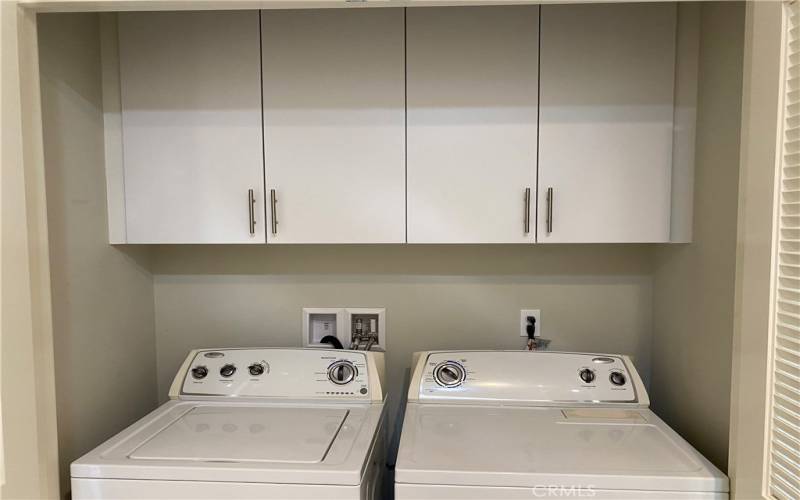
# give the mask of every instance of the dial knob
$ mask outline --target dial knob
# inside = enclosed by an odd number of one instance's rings
[[[612,384],[619,386],[625,385],[626,381],[626,376],[621,372],[612,372],[609,377]]]
[[[593,382],[595,379],[595,372],[592,370],[587,368],[583,368],[585,369],[580,370],[579,375],[582,381],[587,384]]]
[[[331,382],[338,385],[344,385],[350,383],[354,379],[357,374],[357,369],[350,361],[344,360],[340,360],[331,364],[328,370],[328,377]]]
[[[259,363],[252,363],[248,368],[250,375],[254,376],[258,376],[263,374],[265,370],[265,368],[263,364]]]
[[[208,371],[207,367],[203,366],[197,366],[191,369],[191,371],[193,378],[198,379],[202,379],[206,377],[208,373]]]
[[[234,365],[230,364],[225,364],[220,370],[220,375],[227,378],[232,376],[236,371],[236,367]]]
[[[460,385],[465,380],[466,372],[462,365],[453,361],[446,361],[441,363],[440,363],[435,367],[433,372],[435,381],[440,385],[444,387],[454,387]]]

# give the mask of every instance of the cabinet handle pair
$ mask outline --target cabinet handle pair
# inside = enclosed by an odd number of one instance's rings
[[[277,227],[278,223],[277,216],[277,198],[275,189],[270,189],[270,196],[271,218],[271,231],[273,235],[277,234]],[[547,188],[547,201],[546,224],[547,232],[551,233],[553,229],[553,187]],[[524,230],[525,234],[530,233],[530,217],[531,195],[531,188],[525,188]],[[248,191],[250,234],[255,235],[255,204],[254,189],[249,189]]]
[[[255,195],[253,189],[249,189],[248,192],[249,227],[251,235],[255,235],[255,227],[256,223],[255,218]],[[270,190],[271,216],[271,230],[273,235],[277,233],[277,212],[276,210],[277,200],[275,188]]]
[[[549,187],[547,190],[546,201],[546,230],[548,234],[553,232],[553,203],[554,199],[553,188]],[[531,195],[531,188],[526,188],[525,191],[524,225],[524,233],[526,234],[530,233],[530,217]]]

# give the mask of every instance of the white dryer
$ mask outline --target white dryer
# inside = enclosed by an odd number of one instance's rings
[[[626,356],[547,352],[506,351],[418,352],[408,397],[395,472],[395,499],[479,499],[584,498],[607,499],[728,499],[728,478],[686,442],[649,409],[649,398],[636,369]]]
[[[366,499],[378,498],[385,463],[383,353],[319,349],[218,349],[191,351],[174,380],[169,401],[71,465],[72,499]]]

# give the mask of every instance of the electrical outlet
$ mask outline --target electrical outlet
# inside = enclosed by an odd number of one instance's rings
[[[520,312],[520,337],[527,337],[527,326],[528,324],[527,317],[532,316],[536,318],[535,325],[535,330],[534,337],[540,337],[542,333],[541,311],[537,309],[521,309]]]

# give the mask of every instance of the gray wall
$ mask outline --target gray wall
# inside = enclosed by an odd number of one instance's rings
[[[745,7],[743,3],[721,2],[702,4],[702,19],[694,213],[694,237],[692,245],[657,246],[655,252],[651,401],[653,409],[720,468],[727,469],[730,399],[731,353],[733,327],[739,164],[739,135],[741,119],[742,75]]]
[[[98,17],[93,14],[39,15],[39,31],[44,147],[50,252],[58,430],[62,493],[69,490],[69,463],[153,408],[157,402],[153,288],[149,249],[131,247],[115,248],[108,245],[105,196],[103,129]]]
[[[301,346],[302,307],[387,307],[387,376],[393,409],[400,401],[413,351],[431,349],[521,349],[524,343],[519,334],[519,309],[541,308],[543,335],[552,339],[554,349],[632,354],[646,381],[650,370],[651,302],[652,298],[650,248],[636,245],[597,245],[515,246],[476,246],[162,246],[156,251],[154,260],[159,397],[165,400],[170,382],[188,351],[196,347],[245,346]]]

